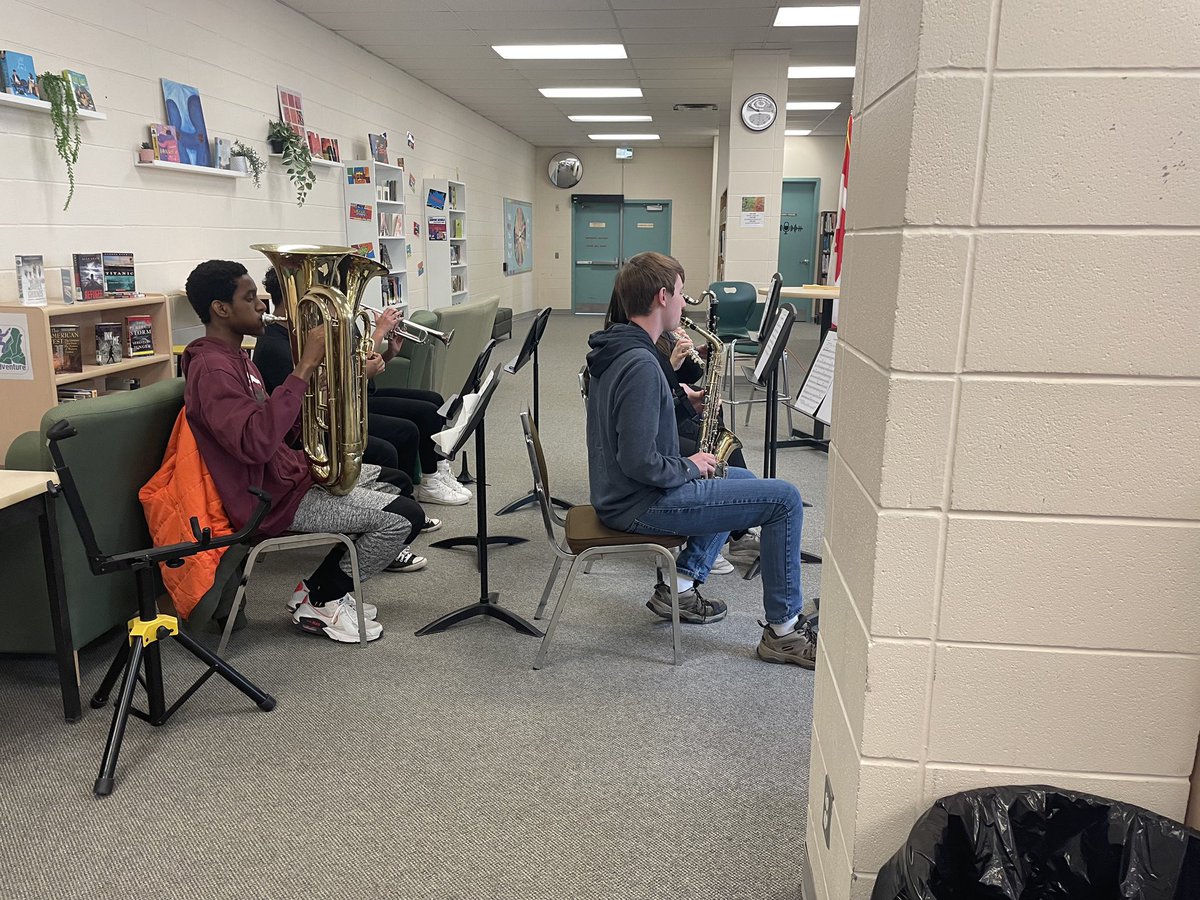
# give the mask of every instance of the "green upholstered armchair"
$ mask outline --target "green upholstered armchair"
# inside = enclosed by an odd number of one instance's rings
[[[411,317],[412,321],[443,332],[455,331],[449,349],[435,340],[419,346],[408,340],[399,354],[376,380],[378,387],[409,387],[433,390],[447,398],[460,389],[483,347],[491,337],[499,300],[498,294],[484,299],[430,311],[417,311]],[[396,366],[407,353],[406,363]],[[427,377],[421,374],[423,370],[429,372]]]
[[[9,448],[4,462],[8,469],[52,470],[45,434],[57,422],[68,418],[79,434],[60,445],[74,476],[103,552],[113,553],[151,546],[138,492],[160,466],[176,418],[183,405],[183,379],[172,379],[134,390],[59,405],[44,413],[38,431],[21,434]],[[62,503],[57,514],[66,597],[71,623],[72,646],[77,650],[136,614],[136,588],[131,571],[95,577],[91,572],[73,520]],[[54,653],[44,572],[40,564],[40,542],[36,529],[6,536],[0,548],[0,603],[8,612],[5,629],[0,630],[0,652]]]

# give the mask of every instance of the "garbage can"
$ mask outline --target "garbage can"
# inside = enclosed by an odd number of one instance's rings
[[[1096,796],[1039,785],[995,787],[965,792],[940,799],[916,822],[905,845],[881,868],[871,900],[1195,900],[1200,897],[1200,833],[1145,809]]]

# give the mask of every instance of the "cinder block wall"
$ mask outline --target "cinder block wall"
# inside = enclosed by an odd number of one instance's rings
[[[1200,436],[1200,163],[1200,17],[1182,0],[1141,8],[1137,22],[1114,0],[906,0],[863,3],[859,39],[847,242],[839,349],[806,843],[818,898],[868,898],[879,866],[902,844],[915,817],[939,796],[982,785],[1047,782],[1122,799],[1183,819],[1200,728],[1200,485],[1195,472]],[[827,840],[823,823],[827,776],[834,796]]]

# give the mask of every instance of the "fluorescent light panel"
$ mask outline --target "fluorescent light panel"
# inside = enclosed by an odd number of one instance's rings
[[[620,44],[567,44],[565,45],[493,45],[492,49],[504,59],[539,59],[543,60],[558,59],[627,59],[625,47]]]
[[[774,27],[857,26],[859,22],[859,6],[849,6],[803,7],[781,7],[774,22]]]
[[[614,88],[600,87],[596,88],[583,87],[579,88],[543,88],[538,90],[544,97],[551,98],[639,98],[643,96],[640,88]]]
[[[811,129],[785,129],[785,136],[807,136],[811,134]]]
[[[840,102],[812,101],[798,101],[796,102],[787,102],[786,109],[790,111],[810,110],[815,111],[827,111],[836,109],[840,106]]]
[[[590,140],[620,140],[624,141],[643,140],[660,140],[659,134],[588,134]]]
[[[788,73],[788,79],[824,79],[853,78],[855,74],[855,66],[789,66]]]
[[[653,121],[652,116],[646,115],[573,115],[568,117],[571,122],[605,122],[609,123],[620,122],[649,122]]]

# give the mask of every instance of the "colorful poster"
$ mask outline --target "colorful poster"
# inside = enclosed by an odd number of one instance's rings
[[[504,251],[505,255],[504,270],[506,275],[513,275],[532,271],[532,203],[504,198]]]
[[[28,320],[26,314],[0,314],[0,379],[11,380],[34,380],[29,351],[29,335]]]
[[[741,228],[765,228],[765,196],[742,196],[741,201]]]
[[[281,120],[289,126],[300,136],[305,136],[305,123],[302,108],[302,98],[299,92],[287,88],[281,85],[277,85],[280,114]]]

